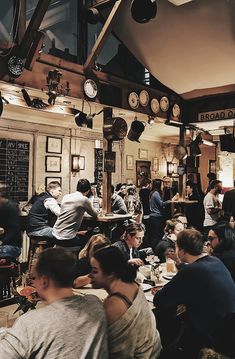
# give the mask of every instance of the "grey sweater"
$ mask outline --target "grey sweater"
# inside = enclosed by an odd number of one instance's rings
[[[0,359],[40,359],[44,358],[49,359],[108,359],[106,329],[106,320],[103,306],[97,297],[90,295],[85,296],[74,296],[62,299],[55,302],[40,309],[31,311],[23,315],[17,320],[12,328],[6,328],[0,332]]]
[[[98,213],[94,210],[88,198],[81,193],[77,191],[77,192],[66,195],[63,197],[61,205],[61,211],[59,216],[53,228],[53,234],[57,239],[62,240],[67,240],[75,238],[80,227],[83,217],[84,213],[86,212],[93,217],[97,217]]]

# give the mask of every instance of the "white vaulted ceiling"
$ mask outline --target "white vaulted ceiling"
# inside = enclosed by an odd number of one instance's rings
[[[137,23],[132,19],[130,11],[130,0],[126,0],[126,4],[115,26],[115,32],[121,40],[144,66],[162,83],[179,94],[183,94],[198,89],[211,88],[235,84],[235,1],[231,0],[196,0],[177,6],[166,0],[157,0],[158,11],[156,17],[148,23],[144,24]]]

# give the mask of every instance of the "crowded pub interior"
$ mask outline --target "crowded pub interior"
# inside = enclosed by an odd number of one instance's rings
[[[2,0],[0,15],[0,359],[107,359],[210,359],[235,359],[235,102],[234,66],[235,50],[235,0]]]

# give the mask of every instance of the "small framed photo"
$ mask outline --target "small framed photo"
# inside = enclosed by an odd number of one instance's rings
[[[157,172],[159,171],[159,159],[156,157],[154,157],[152,161],[152,171]]]
[[[146,149],[139,149],[139,159],[148,159],[148,150]]]
[[[61,172],[61,157],[57,156],[46,156],[45,161],[45,172],[54,172],[58,173]]]
[[[208,168],[210,173],[213,172],[211,173],[216,173],[216,161],[214,160],[209,160],[208,167],[210,168]]]
[[[111,173],[115,172],[116,155],[116,153],[111,151],[105,151],[104,162],[104,171],[107,172],[111,172]]]
[[[126,158],[126,168],[127,170],[131,170],[134,169],[134,156],[132,155],[127,155]]]
[[[47,137],[46,144],[46,152],[49,153],[62,154],[62,138],[54,137]]]
[[[60,183],[60,186],[62,186],[62,177],[45,177],[45,185],[46,189],[48,185],[51,181],[52,182],[56,181]]]

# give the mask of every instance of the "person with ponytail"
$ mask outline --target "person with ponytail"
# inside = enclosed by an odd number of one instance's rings
[[[142,290],[135,281],[136,275],[136,267],[128,263],[121,251],[113,245],[96,251],[91,259],[92,272],[90,273],[92,288],[103,288],[107,291],[108,295],[104,302],[105,309],[108,323],[108,337],[109,359],[148,358],[157,358],[161,350],[161,343],[159,334],[157,330],[154,316]]]

